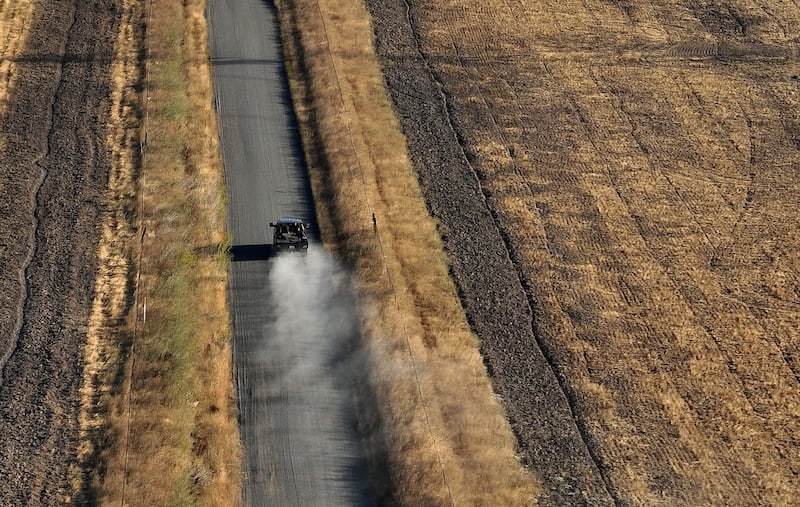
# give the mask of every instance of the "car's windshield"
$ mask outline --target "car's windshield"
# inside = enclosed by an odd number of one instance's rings
[[[276,232],[279,234],[283,234],[302,235],[304,231],[304,227],[302,223],[280,223],[276,228]]]

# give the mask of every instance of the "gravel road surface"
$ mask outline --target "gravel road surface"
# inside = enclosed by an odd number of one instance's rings
[[[314,223],[315,213],[286,82],[276,17],[271,3],[260,0],[210,0],[209,7],[211,57],[229,199],[229,224],[234,246],[230,289],[234,326],[235,363],[241,426],[245,449],[245,498],[247,505],[366,505],[370,503],[346,380],[341,366],[341,347],[352,336],[354,316],[333,262],[319,249],[304,257],[275,258],[272,254],[272,231],[268,223],[287,216]]]

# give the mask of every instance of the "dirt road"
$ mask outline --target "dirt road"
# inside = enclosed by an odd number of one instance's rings
[[[38,2],[23,50],[15,57],[16,75],[0,124],[0,266],[0,336],[0,472],[0,505],[54,505],[64,502],[70,493],[69,468],[74,461],[77,442],[78,391],[83,377],[82,355],[88,314],[93,297],[99,218],[106,184],[109,161],[104,125],[108,110],[108,75],[117,29],[116,2],[112,0]]]
[[[271,221],[292,216],[313,224],[316,215],[287,86],[275,9],[263,0],[217,0],[209,3],[210,48],[229,203],[228,208],[233,257],[229,286],[233,327],[234,356],[241,432],[244,447],[245,503],[251,506],[294,505],[370,505],[372,493],[368,485],[364,452],[357,434],[348,350],[356,336],[357,316],[347,286],[331,258],[315,243],[307,256],[277,257],[273,253]]]
[[[800,485],[796,456],[800,450],[800,265],[798,258],[800,135],[800,9],[795,3],[753,2],[521,2],[516,0],[439,2],[369,0],[379,56],[432,213],[440,220],[454,275],[498,393],[504,402],[526,461],[548,488],[543,505],[785,505],[796,500]]]

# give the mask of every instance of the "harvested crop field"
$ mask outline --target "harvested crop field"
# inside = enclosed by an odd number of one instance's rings
[[[449,252],[452,272],[493,381],[518,437],[521,457],[547,488],[541,505],[789,505],[800,494],[800,269],[798,221],[800,206],[800,6],[792,2],[675,2],[475,1],[367,0],[385,77],[428,202]]]

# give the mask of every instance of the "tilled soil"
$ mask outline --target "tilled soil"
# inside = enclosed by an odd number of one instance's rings
[[[78,432],[79,390],[83,377],[83,349],[89,310],[93,297],[100,218],[110,161],[104,128],[109,109],[109,71],[118,24],[116,1],[110,0],[40,1],[36,6],[27,40],[21,53],[15,56],[17,74],[0,125],[0,291],[4,295],[0,301],[0,428],[0,505],[55,505],[70,500],[69,468],[75,461]]]
[[[800,470],[797,466],[799,414],[800,284],[797,235],[800,152],[799,10],[796,5],[740,2],[684,3],[467,1],[367,0],[384,74],[432,215],[439,219],[454,278],[496,390],[503,401],[526,463],[544,482],[543,505],[784,505],[800,493]]]

